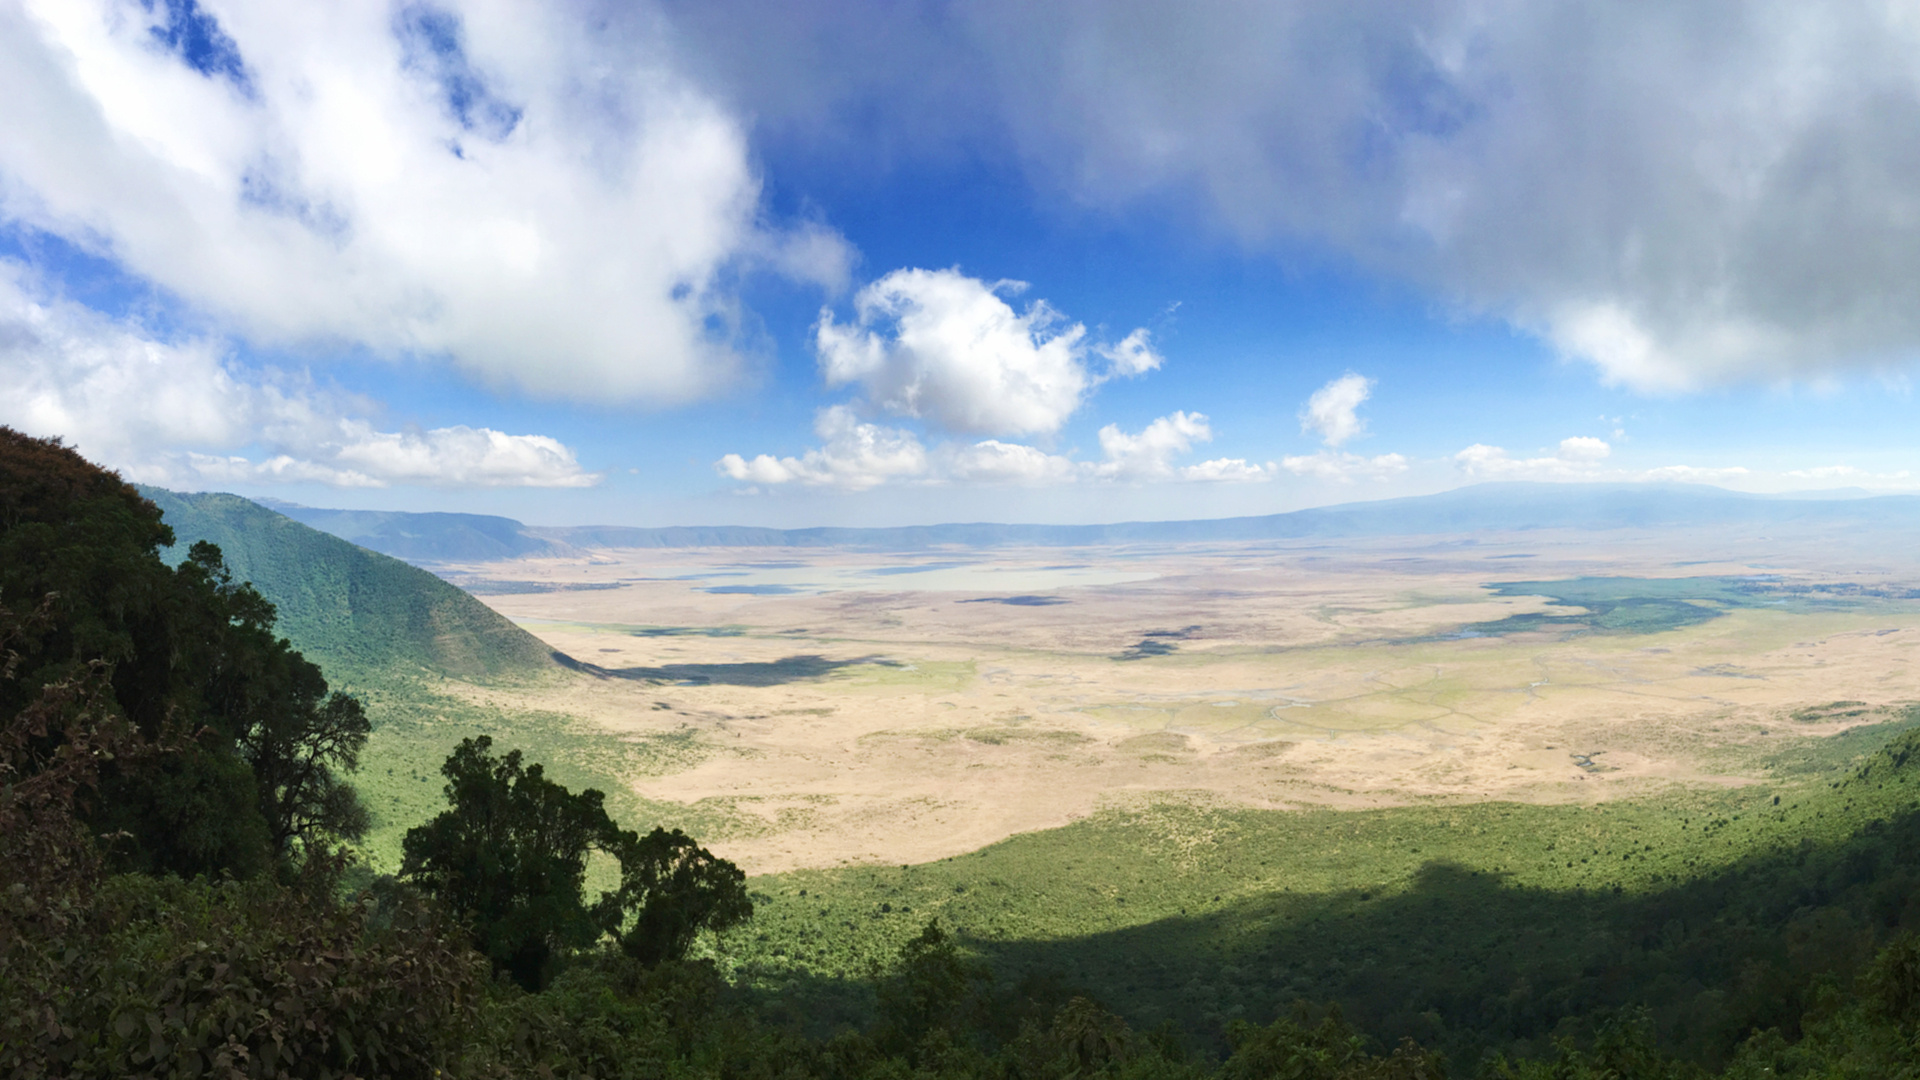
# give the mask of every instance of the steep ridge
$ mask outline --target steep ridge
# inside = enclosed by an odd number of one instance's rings
[[[530,556],[574,554],[585,548],[761,547],[847,547],[912,551],[931,547],[1058,546],[1457,534],[1481,531],[1671,527],[1705,528],[1855,525],[1878,528],[1920,527],[1920,496],[1847,497],[1826,493],[1797,497],[1757,496],[1704,485],[1502,482],[1477,485],[1433,495],[1344,504],[1270,515],[1221,519],[1077,525],[957,523],[905,527],[780,529],[740,526],[640,528],[613,526],[531,527],[508,518],[477,515],[325,510],[288,506],[283,511],[311,526],[415,563],[488,560]]]
[[[555,662],[547,646],[465,592],[423,570],[310,527],[243,498],[228,494],[184,494],[142,485],[140,492],[160,507],[178,542],[162,555],[176,562],[193,542],[206,539],[220,546],[236,580],[250,581],[279,611],[278,630],[326,671],[350,681],[369,674],[431,673],[474,682],[526,679],[553,670]]]

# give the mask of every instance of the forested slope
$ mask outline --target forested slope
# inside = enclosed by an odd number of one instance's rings
[[[206,540],[219,545],[236,580],[249,581],[278,609],[278,630],[335,676],[351,680],[365,674],[423,672],[476,682],[536,677],[555,668],[550,650],[540,641],[465,592],[423,570],[307,526],[236,495],[184,494],[143,486],[139,492],[160,507],[178,542],[162,556],[177,562],[194,541]]]

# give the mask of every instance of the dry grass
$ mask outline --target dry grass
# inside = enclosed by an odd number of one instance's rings
[[[1915,569],[1886,557],[1833,572],[1830,546],[1716,538],[1715,563],[1698,567],[1697,537],[1536,535],[1483,538],[1475,547],[1395,541],[1336,550],[1304,544],[1061,552],[1057,550],[891,556],[839,551],[614,551],[585,562],[540,561],[463,568],[484,577],[620,587],[486,596],[485,600],[557,648],[613,675],[578,675],[552,687],[483,692],[500,708],[563,711],[620,736],[675,739],[676,757],[629,779],[637,796],[736,823],[706,840],[753,873],[857,863],[925,863],[1161,792],[1205,792],[1226,806],[1390,806],[1436,800],[1597,801],[1674,785],[1739,785],[1761,776],[1769,749],[1783,741],[1869,722],[1919,695],[1920,602],[1868,599],[1812,609],[1751,607],[1668,633],[1610,636],[1541,632],[1463,639],[1436,637],[1464,624],[1566,610],[1538,597],[1493,597],[1482,583],[1608,575],[1653,577],[1770,572],[1801,583],[1909,581]],[[768,595],[702,590],[768,584],[798,591]]]

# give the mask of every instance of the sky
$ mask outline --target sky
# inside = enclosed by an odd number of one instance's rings
[[[1145,0],[685,0],[264,3],[235,0],[0,0],[0,424],[59,438],[137,482],[337,507],[501,513],[535,524],[885,525],[967,520],[1089,522],[1260,514],[1505,480],[1705,483],[1754,492],[1920,490],[1913,384],[1920,352],[1920,8],[1874,0],[1590,4],[1425,0],[1150,3]]]

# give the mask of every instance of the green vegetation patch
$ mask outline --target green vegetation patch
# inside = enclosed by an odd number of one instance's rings
[[[217,543],[236,581],[248,581],[278,609],[277,630],[337,683],[385,672],[430,673],[474,682],[538,680],[557,672],[551,651],[545,644],[465,592],[430,573],[311,528],[240,497],[223,494],[183,494],[144,486],[139,492],[158,506],[177,537],[175,547],[161,551],[167,562],[178,563],[196,540]]]
[[[1760,758],[1760,764],[1774,774],[1783,777],[1805,777],[1858,768],[1892,739],[1920,727],[1920,705],[1910,705],[1893,712],[1889,718],[1873,723],[1863,723],[1833,735],[1796,737],[1775,748]],[[1829,715],[1833,718],[1864,716],[1871,710],[1852,708],[1859,702],[1839,702],[1833,704],[1844,707]],[[1797,719],[1810,710],[1802,709],[1789,714]]]
[[[932,691],[960,689],[972,683],[977,675],[977,664],[972,661],[916,661],[909,663],[887,660],[876,660],[849,665],[834,672],[833,681],[848,688],[885,687],[889,688],[907,686],[921,688]]]
[[[1753,606],[1753,599],[1724,578],[1653,579],[1584,577],[1565,581],[1506,582],[1487,586],[1493,595],[1501,597],[1547,596],[1550,606],[1585,609],[1578,614],[1526,613],[1462,626],[1455,636],[1489,636],[1554,630],[1600,634],[1648,634],[1683,628],[1716,619],[1731,607]]]
[[[1907,594],[1838,586],[1818,588],[1790,586],[1765,576],[1664,578],[1586,577],[1556,581],[1493,582],[1485,587],[1497,597],[1546,597],[1552,607],[1583,609],[1567,613],[1537,612],[1518,614],[1494,620],[1464,624],[1451,634],[1414,639],[1424,641],[1548,631],[1610,635],[1632,635],[1660,633],[1708,622],[1736,608],[1771,608],[1803,612],[1841,610],[1866,598],[1901,599]]]
[[[1163,758],[1168,755],[1191,755],[1194,751],[1188,736],[1170,731],[1159,731],[1123,739],[1115,747],[1125,752]]]
[[[1872,710],[1865,702],[1853,700],[1838,700],[1821,705],[1809,706],[1794,710],[1789,714],[1793,720],[1805,723],[1827,722],[1851,719],[1867,715]]]
[[[1334,1001],[1387,1040],[1404,1034],[1475,1057],[1490,1047],[1528,1054],[1551,1053],[1551,1041],[1632,1000],[1651,1000],[1663,1040],[1706,1059],[1725,1052],[1759,1019],[1795,1008],[1780,987],[1864,962],[1885,926],[1920,922],[1920,876],[1906,852],[1920,847],[1920,754],[1904,742],[1849,766],[1730,791],[1676,789],[1659,797],[1590,806],[1428,805],[1373,811],[1265,811],[1209,805],[1204,798],[1162,798],[1107,811],[1064,828],[1017,836],[972,854],[915,866],[800,871],[752,879],[759,908],[752,931],[722,943],[722,961],[748,984],[823,994],[822,1010],[833,1011],[835,987],[890,955],[936,916],[1006,981],[1045,977],[1090,991],[1138,1025],[1171,1020],[1193,1031],[1217,1033],[1235,1017],[1263,1021],[1302,1001]],[[1832,761],[1905,728],[1905,720],[1836,745]]]
[[[1055,729],[994,726],[969,729],[963,734],[969,740],[989,745],[1025,744],[1058,747],[1076,746],[1092,742],[1092,738],[1080,732]]]
[[[426,821],[445,807],[440,766],[462,739],[487,735],[503,748],[523,750],[528,760],[544,763],[550,777],[575,791],[592,788],[605,792],[608,812],[626,828],[681,827],[707,838],[726,838],[766,828],[763,820],[721,804],[688,806],[642,799],[630,787],[635,778],[685,771],[724,749],[689,725],[667,732],[617,733],[569,714],[473,703],[438,689],[425,680],[387,678],[346,684],[365,704],[374,726],[358,771],[350,777],[372,815],[372,827],[361,848],[373,870],[391,873],[399,867],[400,841],[407,829]]]

